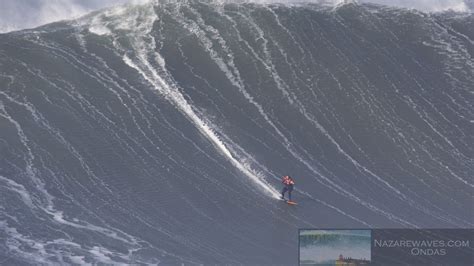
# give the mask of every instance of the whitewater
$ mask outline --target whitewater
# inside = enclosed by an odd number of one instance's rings
[[[0,34],[0,264],[82,264],[235,265],[293,265],[298,262],[298,228],[473,228],[474,162],[474,100],[474,17],[472,13],[447,12],[434,13],[348,1],[336,5],[329,3],[235,3],[215,1],[150,1],[143,4],[117,6],[93,12],[81,18],[53,23],[33,29]],[[279,199],[280,177],[289,174],[295,178],[297,206],[288,206]]]

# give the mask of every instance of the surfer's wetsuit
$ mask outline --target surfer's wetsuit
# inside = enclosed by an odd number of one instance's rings
[[[281,195],[282,199],[284,199],[284,195],[287,191],[288,193],[288,197],[290,202],[291,200],[291,193],[293,189],[294,182],[292,178],[288,176],[284,176],[282,180],[282,182],[284,185],[283,189],[282,190]]]

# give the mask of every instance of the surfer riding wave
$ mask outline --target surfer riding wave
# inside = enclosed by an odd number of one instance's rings
[[[291,201],[292,199],[291,194],[295,183],[291,176],[285,175],[287,176],[283,176],[282,181],[282,182],[284,185],[284,186],[281,193],[281,199],[285,200],[285,193],[288,192],[288,201]]]

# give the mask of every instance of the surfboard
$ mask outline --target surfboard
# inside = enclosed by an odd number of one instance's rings
[[[286,199],[280,199],[290,205],[297,205],[297,203],[293,201],[290,201]]]

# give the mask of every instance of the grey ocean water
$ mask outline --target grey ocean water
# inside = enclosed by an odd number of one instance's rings
[[[188,1],[178,4],[172,2],[118,7],[96,12],[77,20],[50,24],[39,28],[0,35],[0,264],[131,263],[186,264],[295,265],[298,260],[298,228],[326,227],[333,228],[396,227],[473,228],[474,124],[474,15],[447,12],[435,14],[366,4],[350,3],[334,7],[315,4],[225,4]],[[291,207],[276,199],[280,186],[279,177],[285,174],[293,175],[297,184],[294,196],[299,205]]]

